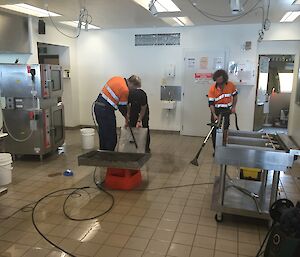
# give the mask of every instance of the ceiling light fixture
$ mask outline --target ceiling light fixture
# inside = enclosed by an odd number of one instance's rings
[[[292,4],[292,5],[296,4],[294,5],[300,5],[300,0],[295,0]]]
[[[140,5],[144,8],[151,12],[154,16],[155,15],[159,13],[176,12],[181,12],[180,8],[171,0],[132,0],[135,2]]]
[[[173,20],[178,24],[180,25],[178,26],[185,26],[185,24],[181,21],[180,17],[173,17]]]
[[[94,30],[101,29],[101,28],[94,25],[83,22],[81,22],[81,28],[79,25],[80,23],[79,21],[62,21],[59,23],[73,27],[78,28],[78,26],[80,27],[79,28],[87,30]]]
[[[149,11],[150,11],[152,15],[157,16],[158,12],[156,7],[155,4],[156,0],[151,0],[149,3]]]
[[[39,8],[34,6],[22,3],[18,3],[20,4],[6,5],[0,5],[0,7],[6,9],[22,13],[32,16],[41,17],[46,17],[53,16],[53,17],[57,16],[61,16],[62,15],[52,12],[48,11],[44,9]]]
[[[181,11],[175,4],[172,0],[156,0],[154,4],[158,12],[179,12]]]
[[[162,20],[172,26],[193,26],[194,24],[190,19],[189,17],[165,17],[161,18]]]
[[[286,13],[280,21],[281,22],[292,22],[300,15],[300,11],[290,11]]]

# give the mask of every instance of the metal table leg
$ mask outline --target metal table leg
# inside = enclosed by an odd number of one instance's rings
[[[267,184],[268,172],[267,170],[262,170],[261,179],[261,184],[259,192],[259,198],[263,199],[265,196],[266,188]]]
[[[224,202],[225,190],[226,176],[227,166],[225,165],[221,165],[220,170],[220,186],[219,193],[220,191],[219,198],[219,205],[223,206]]]
[[[280,171],[273,171],[273,178],[271,191],[270,204],[270,208],[272,204],[277,200],[278,188],[279,181],[280,175]]]
[[[222,208],[224,204],[225,188],[226,178],[226,174],[227,166],[225,165],[221,165],[220,168],[220,178],[219,189],[219,193],[218,204],[220,208]],[[216,213],[215,219],[217,222],[221,222],[223,219],[223,215],[220,211]]]

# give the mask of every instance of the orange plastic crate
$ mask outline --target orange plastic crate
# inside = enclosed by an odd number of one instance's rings
[[[142,179],[140,170],[119,169],[115,168],[108,168],[107,171],[105,181],[105,186],[112,189],[125,190],[130,190],[139,186],[140,186]]]

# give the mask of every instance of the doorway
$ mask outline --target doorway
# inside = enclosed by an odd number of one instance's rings
[[[257,86],[256,89],[255,112],[254,119],[254,131],[263,131],[269,133],[287,133],[290,101],[293,83],[294,62],[295,56],[293,55],[260,55],[259,57]]]
[[[200,51],[194,50],[196,51],[186,51],[184,59],[184,77],[183,79],[184,87],[182,115],[182,125],[181,134],[191,136],[206,136],[210,128],[206,123],[210,123],[210,110],[208,106],[208,100],[207,96],[210,86],[213,82],[212,76],[215,71],[219,69],[224,69],[225,63],[226,52],[221,50],[214,50]]]

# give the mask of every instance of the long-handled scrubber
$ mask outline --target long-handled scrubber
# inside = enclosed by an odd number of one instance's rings
[[[130,132],[133,140],[130,140],[130,143],[134,143],[137,150],[138,148],[138,146],[133,132],[131,127],[129,125]]]
[[[210,137],[213,131],[217,125],[218,123],[218,121],[217,121],[213,124],[212,125],[212,126],[209,132],[203,142],[199,150],[194,158],[190,163],[196,166],[199,166],[198,161],[198,159],[203,148],[206,144]]]

